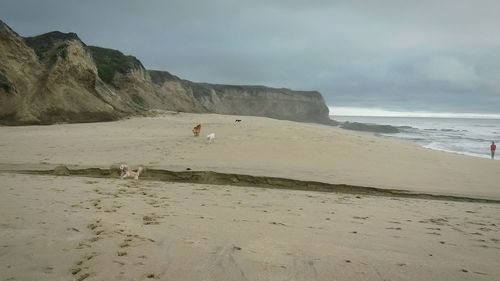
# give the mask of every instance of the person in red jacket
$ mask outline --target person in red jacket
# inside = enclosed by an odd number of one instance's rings
[[[491,159],[494,159],[495,154],[496,146],[494,141],[492,141],[492,143],[490,147],[491,153]]]

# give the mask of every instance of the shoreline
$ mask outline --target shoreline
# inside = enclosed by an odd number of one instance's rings
[[[484,159],[491,159],[487,146],[481,153],[477,151],[460,150],[439,146],[448,145],[452,138],[464,139],[475,138],[484,138],[484,132],[468,135],[470,128],[475,127],[471,124],[466,122],[474,121],[480,121],[487,122],[485,127],[491,127],[489,122],[496,121],[500,122],[500,119],[490,118],[464,118],[442,117],[416,117],[394,116],[337,116],[341,121],[337,121],[343,123],[348,122],[352,123],[371,124],[375,126],[389,126],[400,131],[396,133],[389,133],[377,131],[371,131],[372,135],[393,140],[398,140],[434,151],[438,151]],[[500,127],[496,127],[499,130],[493,129],[489,138],[482,139],[485,143],[500,138]],[[465,132],[466,135],[449,136],[443,135],[431,135],[435,132],[440,132],[444,133],[451,132]],[[434,120],[436,119],[445,122],[442,127],[433,127],[434,123],[429,123],[429,120]],[[426,137],[430,137],[427,142],[422,139]],[[456,121],[466,121],[464,124]],[[408,138],[411,134],[414,138]],[[459,125],[459,128],[454,127]],[[428,122],[421,122],[425,120]],[[498,158],[493,160],[500,160]]]

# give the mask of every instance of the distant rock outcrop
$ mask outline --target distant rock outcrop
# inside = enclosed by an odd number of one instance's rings
[[[350,130],[361,131],[379,133],[398,133],[399,131],[400,130],[396,127],[389,125],[368,124],[364,123],[352,122],[345,122],[340,125],[341,128]]]
[[[87,45],[74,33],[52,32],[33,37],[23,38],[0,20],[0,124],[14,125],[33,124],[50,124],[60,122],[90,122],[115,120],[127,116],[143,114],[153,109],[189,112],[261,116],[297,121],[331,124],[328,114],[328,109],[320,93],[315,91],[297,91],[259,86],[240,86],[197,83],[182,79],[165,71],[146,70],[136,57],[124,55],[120,51]]]

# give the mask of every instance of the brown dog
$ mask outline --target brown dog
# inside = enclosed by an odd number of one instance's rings
[[[201,132],[201,124],[199,124],[193,128],[192,131],[194,135],[194,136],[198,137]]]

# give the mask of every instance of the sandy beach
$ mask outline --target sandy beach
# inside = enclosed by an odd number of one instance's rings
[[[210,171],[402,190],[410,192],[483,199],[500,200],[500,162],[424,149],[411,144],[321,125],[292,122],[256,117],[174,113],[155,117],[134,118],[115,122],[17,127],[0,127],[0,280],[496,280],[500,274],[497,263],[500,256],[500,204],[465,202],[358,194],[262,188],[244,186],[177,183],[143,179],[138,181],[108,178],[22,174],[15,170],[48,170],[62,164],[74,169],[95,167],[106,168],[123,162],[135,167],[142,165],[150,169]],[[197,138],[192,136],[191,127],[202,123],[202,135]],[[216,140],[207,145],[204,135],[215,132]]]
[[[0,127],[0,169],[51,168],[58,164],[71,165],[77,167],[106,167],[118,163],[127,163],[133,167],[143,165],[147,167],[182,171],[187,168],[241,174],[278,177],[342,184],[399,189],[421,192],[500,199],[500,162],[425,149],[412,144],[376,137],[369,133],[360,133],[317,124],[301,123],[257,117],[181,113],[152,118],[134,118],[117,122],[17,127]],[[201,137],[194,138],[190,129],[197,124],[202,124]],[[207,145],[204,136],[213,132],[217,135],[214,143]],[[242,123],[234,123],[235,119],[242,119]]]

